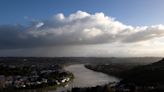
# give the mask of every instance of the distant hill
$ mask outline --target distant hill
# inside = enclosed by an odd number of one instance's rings
[[[0,64],[2,63],[16,65],[33,65],[38,64],[36,65],[41,65],[46,66],[44,65],[60,64],[77,64],[81,63],[86,64],[109,64],[114,63],[119,64],[117,63],[128,64],[126,63],[131,64],[135,64],[133,65],[139,64],[146,65],[144,64],[149,64],[156,61],[160,60],[162,58],[156,57],[144,57],[138,58],[140,57],[123,58],[119,58],[105,57],[0,57]]]

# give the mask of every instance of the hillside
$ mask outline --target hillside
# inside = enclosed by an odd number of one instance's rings
[[[164,85],[164,59],[163,59],[159,61],[148,65],[141,66],[125,71],[120,74],[123,79],[122,82],[131,83],[135,83],[137,85],[142,85],[140,86],[147,85]]]

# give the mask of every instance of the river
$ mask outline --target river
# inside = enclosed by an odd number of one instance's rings
[[[83,64],[75,64],[77,65],[72,65],[65,67],[65,70],[69,71],[73,73],[75,78],[74,78],[72,82],[70,82],[66,88],[66,89],[70,89],[74,87],[93,87],[98,85],[102,85],[106,84],[110,82],[118,82],[119,80],[118,78],[104,74],[105,73],[97,72],[93,71],[86,68],[85,68]],[[56,91],[59,92],[62,90],[63,92],[65,89],[63,91],[63,88],[60,88]]]
[[[69,84],[73,87],[92,87],[94,86],[106,84],[110,82],[118,81],[118,79],[112,76],[109,76],[105,74],[100,72],[96,72],[88,69],[83,66],[85,65],[81,64],[77,64],[79,65],[71,65],[65,68],[66,70],[72,72],[74,74],[75,78],[72,83]]]
[[[61,87],[56,90],[55,90],[39,89],[27,91],[20,91],[23,92],[59,92],[71,89],[73,87],[91,87],[99,85],[103,85],[108,83],[111,82],[118,82],[119,80],[118,78],[104,74],[105,73],[97,72],[93,71],[86,68],[85,68],[83,64],[74,64],[76,65],[72,65],[65,67],[65,70],[72,72],[74,74],[74,78],[71,82],[70,81],[66,87]]]

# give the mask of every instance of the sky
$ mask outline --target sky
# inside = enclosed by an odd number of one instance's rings
[[[0,40],[0,56],[35,56],[58,57],[82,57],[135,57],[139,57],[150,56],[159,57],[163,56],[164,52],[164,12],[163,13],[164,5],[163,7],[164,0],[100,0],[102,1],[94,0],[30,0],[0,0]]]

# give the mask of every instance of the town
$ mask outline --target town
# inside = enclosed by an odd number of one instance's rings
[[[64,70],[62,66],[60,65],[52,65],[48,67],[47,66],[45,67],[36,65],[26,66],[27,65],[20,66],[12,65],[0,64],[0,90],[17,89],[26,89],[37,88],[50,87],[50,86],[55,88],[55,87],[59,86],[64,85],[68,82],[73,78],[73,75],[69,72]]]

